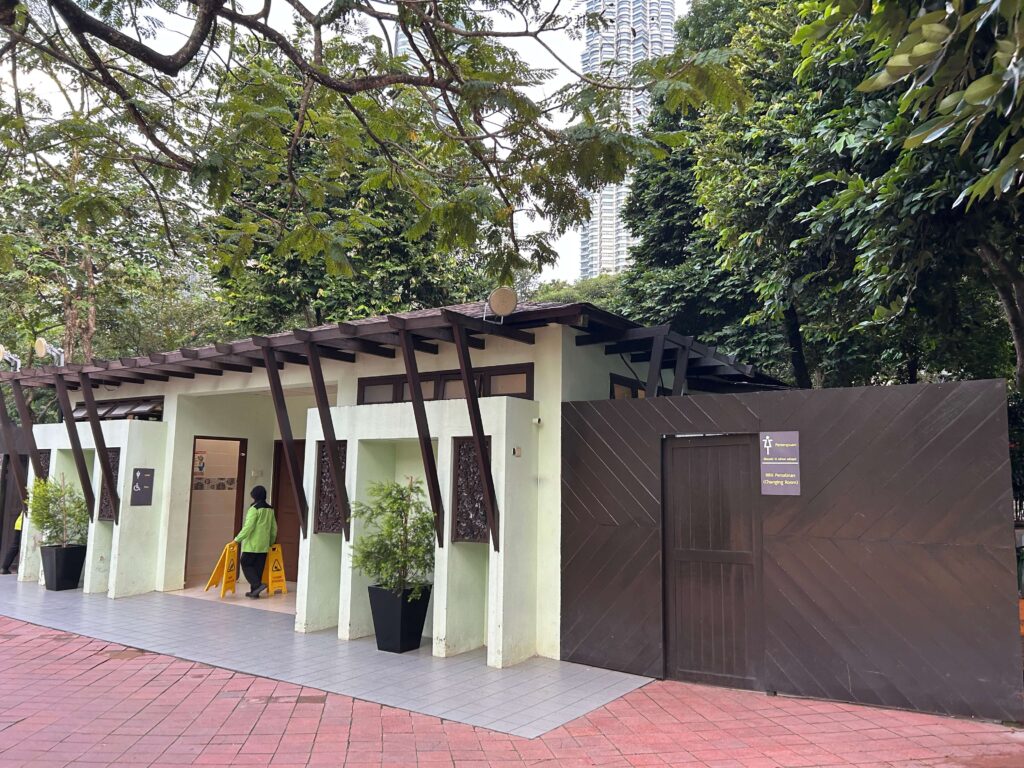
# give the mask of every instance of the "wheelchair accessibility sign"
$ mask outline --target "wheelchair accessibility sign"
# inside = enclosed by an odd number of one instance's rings
[[[153,492],[155,468],[134,468],[132,471],[132,482],[130,500],[130,506],[151,506],[153,502]]]

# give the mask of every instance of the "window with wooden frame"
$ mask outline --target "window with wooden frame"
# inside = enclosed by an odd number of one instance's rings
[[[646,398],[646,386],[635,379],[620,374],[610,373],[610,384],[609,399],[642,399]],[[670,395],[672,391],[663,387],[658,387],[659,396]]]
[[[478,392],[481,397],[504,396],[533,399],[533,363],[522,363],[473,369]],[[358,382],[357,404],[408,402],[412,398],[405,374],[396,375],[360,378]],[[460,372],[456,370],[420,372],[424,400],[465,399],[465,393]]]

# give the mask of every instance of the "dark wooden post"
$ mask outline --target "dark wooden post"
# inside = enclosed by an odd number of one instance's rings
[[[95,448],[100,465],[102,484],[106,489],[114,514],[114,522],[119,523],[120,501],[112,468],[96,406],[95,400],[92,390],[92,383],[88,374],[80,372],[79,377],[82,389],[83,400],[94,441]]]
[[[494,551],[499,552],[498,510],[487,441],[482,422],[477,389],[471,360],[466,328],[450,317],[459,364],[461,377],[465,392],[478,469],[483,486],[485,511]]]
[[[646,397],[657,397],[659,391],[661,368],[664,355],[665,344],[668,332],[666,327],[664,332],[659,333],[652,337],[652,344],[648,375],[646,387]]]
[[[66,427],[84,498],[89,511],[90,519],[93,519],[95,511],[95,499],[91,479],[85,459],[68,394],[66,383],[60,374],[55,374],[55,385],[58,402]]]
[[[687,393],[687,376],[689,363],[690,349],[690,344],[678,346],[676,351],[676,355],[672,393],[676,397]]]
[[[6,397],[0,387],[0,430],[8,459],[22,505],[28,505],[28,494],[27,479],[17,448],[15,437],[15,428],[7,409]]]
[[[435,520],[435,530],[439,548],[444,546],[444,509],[431,437],[423,399],[421,382],[415,357],[414,340],[411,333],[405,329],[400,318],[389,318],[393,326],[398,328],[401,350],[405,366],[419,442],[426,478],[429,496]]]
[[[11,381],[12,391],[21,422],[34,472],[35,478],[42,478],[44,473],[37,445],[35,441],[33,431],[34,421],[22,386],[20,381]]]
[[[260,346],[267,373],[272,398],[283,446],[285,464],[291,479],[296,504],[300,514],[300,522],[303,538],[307,537],[308,506],[302,483],[302,476],[298,458],[295,454],[294,439],[289,420],[274,349],[263,339],[254,339],[255,343]]]
[[[312,385],[320,420],[328,458],[329,469],[341,510],[343,533],[346,541],[350,540],[350,505],[339,451],[323,374],[319,351],[314,342],[307,342],[305,346]]]

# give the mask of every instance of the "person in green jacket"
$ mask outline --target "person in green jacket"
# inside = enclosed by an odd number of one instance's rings
[[[245,594],[248,597],[256,599],[269,588],[261,581],[269,549],[277,538],[277,525],[274,510],[266,503],[267,492],[263,486],[255,486],[251,492],[253,503],[247,511],[243,527],[235,539],[241,546],[240,566],[246,579],[250,584],[251,590]]]

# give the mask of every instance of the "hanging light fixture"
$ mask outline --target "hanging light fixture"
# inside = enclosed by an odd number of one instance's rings
[[[21,370],[21,359],[7,348],[3,345],[0,345],[0,360],[8,364],[15,373]]]
[[[65,366],[65,355],[64,350],[51,344],[42,337],[38,337],[35,341],[34,347],[34,351],[37,357],[42,358],[48,356],[52,357],[59,368]]]

